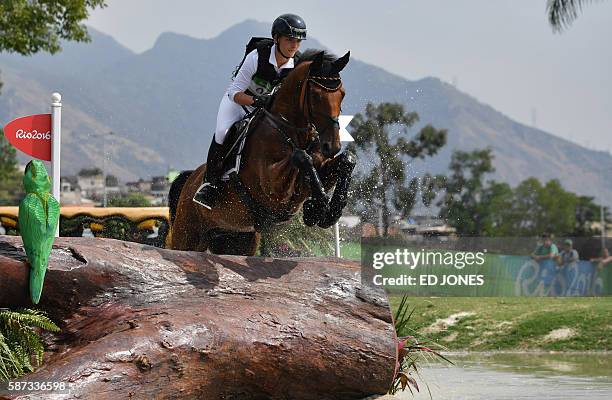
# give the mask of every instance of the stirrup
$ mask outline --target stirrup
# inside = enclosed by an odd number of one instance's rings
[[[208,209],[208,210],[212,210],[212,206],[214,205],[214,199],[209,199],[203,200],[212,203],[209,205],[205,203],[198,198],[198,195],[202,196],[205,193],[202,193],[203,189],[209,186],[214,190],[218,190],[219,188],[211,183],[210,182],[206,182],[199,186],[199,187],[193,197],[192,200],[196,203]]]

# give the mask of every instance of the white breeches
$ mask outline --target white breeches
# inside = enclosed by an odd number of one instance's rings
[[[242,106],[230,100],[227,93],[225,93],[222,98],[219,106],[215,134],[215,140],[218,144],[222,144],[229,129],[233,123],[241,119],[246,113]]]

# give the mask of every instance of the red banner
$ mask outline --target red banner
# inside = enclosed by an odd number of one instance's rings
[[[35,158],[46,161],[51,161],[51,114],[39,114],[37,115],[27,116],[16,119],[8,123],[4,128],[4,134],[7,139],[14,147],[27,154]]]

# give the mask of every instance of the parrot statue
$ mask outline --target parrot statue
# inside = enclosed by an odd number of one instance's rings
[[[38,304],[42,293],[45,275],[60,216],[60,205],[50,192],[51,184],[49,177],[43,163],[38,160],[32,160],[26,166],[23,181],[26,194],[19,206],[18,224],[24,247],[30,266],[30,283],[29,283],[31,299],[34,304]]]

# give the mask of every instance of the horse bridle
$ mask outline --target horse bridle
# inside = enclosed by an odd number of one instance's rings
[[[321,131],[324,132],[328,129],[334,126],[339,126],[339,118],[328,115],[312,109],[312,103],[310,100],[310,94],[311,92],[308,87],[308,83],[312,83],[323,89],[328,92],[332,93],[337,91],[341,89],[341,84],[340,77],[331,77],[314,76],[306,78],[306,93],[305,98],[306,107],[308,108],[307,121],[308,124],[313,126],[315,130],[316,135],[317,139],[320,135],[317,129],[315,124],[311,123],[310,120],[311,116],[316,115],[322,116],[329,121],[329,124],[324,127],[326,128]],[[334,81],[338,82],[335,88],[330,87],[326,86],[318,81],[318,79],[323,80],[327,80]]]
[[[313,115],[317,115],[322,116],[329,120],[329,124],[325,126],[322,132],[339,125],[339,119],[312,109],[312,103],[310,99],[310,95],[309,84],[312,83],[328,92],[334,92],[341,89],[342,85],[339,77],[308,76],[303,82],[296,93],[299,95],[298,102],[304,97],[303,105],[300,109],[306,116],[307,127],[298,127],[292,124],[281,114],[277,116],[264,109],[266,116],[278,126],[275,126],[276,130],[284,136],[284,140],[294,149],[301,149],[292,138],[288,136],[286,132],[277,125],[280,125],[293,131],[300,133],[307,133],[312,132],[313,134],[306,143],[304,150],[310,153],[313,147],[320,142],[319,138],[321,134],[314,123],[311,120]],[[316,80],[323,80],[338,81],[336,88],[326,86]],[[304,96],[301,92],[305,92]]]

